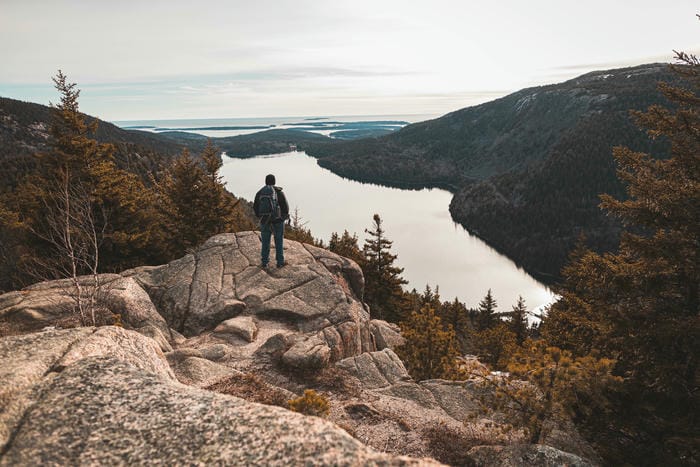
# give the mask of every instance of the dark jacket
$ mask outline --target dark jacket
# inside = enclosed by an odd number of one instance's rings
[[[282,220],[277,222],[281,222],[289,218],[289,206],[281,187],[273,186],[277,194],[278,202],[280,208]],[[253,206],[256,217],[260,217],[259,209],[260,199],[261,196],[266,187],[263,187],[256,193]]]

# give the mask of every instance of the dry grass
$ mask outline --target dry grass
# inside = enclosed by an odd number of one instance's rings
[[[46,321],[32,321],[25,319],[15,319],[11,316],[0,320],[0,337],[14,336],[38,332],[47,327],[54,327],[57,329],[67,329],[81,327],[83,325],[77,312],[69,311]],[[95,316],[96,326],[123,325],[120,315],[115,315],[107,308],[100,307],[96,309]]]
[[[212,391],[239,397],[248,401],[288,408],[288,394],[284,391],[269,384],[259,377],[252,374],[247,373],[240,375],[233,375],[218,381],[206,388]]]
[[[496,440],[487,438],[473,431],[466,429],[457,429],[442,423],[438,423],[430,427],[426,428],[422,431],[422,437],[427,441],[431,456],[439,461],[452,466],[474,466],[474,461],[466,454],[470,449],[476,446],[494,444]]]
[[[345,370],[334,366],[330,366],[320,369],[301,371],[298,370],[288,373],[295,381],[307,387],[331,393],[335,395],[342,395],[350,397],[359,397],[361,394],[361,386],[358,380]]]

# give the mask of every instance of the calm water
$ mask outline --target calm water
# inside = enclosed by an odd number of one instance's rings
[[[355,122],[378,121],[401,121],[412,123],[437,117],[439,115],[419,114],[402,115],[338,116],[312,117],[280,117],[191,119],[153,120],[142,120],[114,121],[113,123],[123,128],[154,132],[169,130],[185,131],[200,134],[211,138],[234,136],[249,134],[270,129],[284,129],[297,128],[301,125],[306,126],[326,122]],[[332,129],[318,129],[311,132],[327,135],[333,131]],[[222,129],[226,127],[239,127],[236,129]],[[247,129],[243,127],[265,127]],[[216,130],[211,128],[221,128]]]
[[[445,190],[429,189],[413,191],[360,183],[342,178],[317,165],[316,160],[301,151],[283,154],[245,159],[224,158],[224,165],[221,172],[230,192],[250,200],[264,183],[265,174],[272,173],[276,175],[277,185],[283,187],[292,210],[296,207],[314,236],[327,242],[333,232],[341,233],[344,229],[358,234],[361,246],[366,236],[363,229],[371,227],[373,213],[380,214],[388,238],[394,242],[392,249],[398,256],[397,264],[404,269],[403,277],[409,281],[409,287],[422,291],[426,284],[439,285],[442,300],[457,297],[469,306],[476,306],[490,287],[498,303],[500,311],[507,311],[516,303],[518,295],[523,295],[530,311],[553,301],[551,292],[508,259],[452,221],[448,210],[451,194]]]

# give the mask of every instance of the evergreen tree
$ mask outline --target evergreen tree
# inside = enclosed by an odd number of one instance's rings
[[[512,356],[517,350],[518,346],[516,336],[505,322],[500,321],[490,327],[482,330],[472,332],[470,336],[469,348],[470,352],[476,354],[483,362],[489,364],[494,370],[505,370]]]
[[[688,84],[683,87],[660,84],[659,89],[675,106],[671,109],[653,106],[643,113],[633,113],[639,124],[647,128],[650,138],[668,140],[671,148],[671,158],[659,159],[621,147],[615,148],[614,155],[619,165],[618,176],[627,183],[629,198],[623,201],[604,195],[601,206],[622,219],[629,229],[621,239],[618,253],[601,255],[590,252],[583,254],[565,269],[566,281],[561,291],[562,299],[553,308],[543,325],[542,334],[552,343],[572,341],[571,349],[580,352],[592,349],[618,361],[614,373],[624,377],[623,390],[614,396],[616,417],[602,421],[599,425],[613,428],[597,440],[608,447],[607,454],[613,463],[622,461],[666,465],[698,461],[697,430],[700,403],[698,385],[700,346],[699,291],[700,281],[700,64],[695,57],[680,53],[676,56],[683,65],[672,67]]]
[[[157,235],[159,214],[154,208],[152,194],[135,175],[118,168],[114,162],[112,145],[98,143],[93,137],[97,129],[97,122],[88,122],[79,110],[78,100],[80,92],[60,70],[53,79],[60,96],[60,104],[54,105],[49,140],[50,151],[38,155],[38,168],[24,179],[11,194],[4,196],[5,210],[13,215],[3,217],[12,220],[11,224],[5,223],[4,228],[12,230],[17,240],[18,282],[56,277],[85,274],[97,268],[101,271],[112,271],[156,260],[162,260],[162,238]],[[85,256],[78,260],[78,253]]]
[[[491,289],[489,289],[485,297],[480,301],[476,318],[476,330],[481,331],[493,327],[496,323],[498,319],[496,312],[497,303],[492,294]]]
[[[291,212],[289,225],[285,229],[284,234],[285,238],[305,243],[322,247],[323,245],[321,240],[315,240],[309,228],[306,228],[307,222],[304,221],[301,216],[297,207]]]
[[[363,250],[360,249],[358,242],[358,238],[356,234],[350,235],[348,231],[344,230],[342,236],[335,232],[332,233],[328,246],[329,250],[341,256],[349,258],[355,261],[361,267],[365,264],[366,260]]]
[[[399,322],[402,318],[404,306],[404,292],[401,286],[408,283],[400,275],[404,269],[394,266],[397,256],[390,252],[393,242],[386,238],[381,219],[377,213],[373,217],[374,224],[372,229],[364,230],[370,237],[366,239],[363,250],[366,260],[363,269],[366,283],[365,290],[365,301],[370,307],[372,318],[381,319],[392,322]]]
[[[198,246],[213,235],[237,230],[236,208],[239,203],[226,189],[219,173],[222,163],[217,149],[209,141],[199,159],[192,157],[187,149],[170,165],[159,185],[161,202],[168,214],[174,256],[178,256],[190,249]]]
[[[604,389],[619,382],[620,378],[610,375],[615,361],[608,359],[599,359],[589,356],[576,358],[569,352],[553,347],[548,347],[541,340],[518,352],[507,366],[508,374],[495,378],[489,373],[472,371],[470,375],[491,391],[483,391],[482,402],[484,412],[495,412],[506,413],[515,426],[524,430],[528,442],[533,444],[541,443],[552,428],[558,424],[566,424],[574,417],[581,413],[607,410],[608,402],[604,394]]]
[[[404,293],[403,301],[406,312],[406,316],[415,311],[419,311],[423,305],[423,297],[414,287],[410,292]]]
[[[179,158],[173,161],[160,185],[162,192],[163,203],[167,208],[170,222],[169,227],[172,232],[172,238],[175,254],[183,254],[187,249],[195,247],[206,240],[207,234],[204,223],[200,223],[200,216],[204,210],[208,209],[209,196],[203,195],[205,178],[204,172],[186,148]]]
[[[456,298],[451,302],[444,302],[440,309],[439,315],[444,324],[452,327],[455,332],[460,348],[465,353],[468,347],[468,338],[470,331],[468,311],[465,305]]]
[[[397,353],[406,366],[408,371],[416,381],[439,378],[450,378],[456,371],[456,359],[459,355],[454,332],[449,324],[445,330],[440,319],[432,308],[425,306],[421,310],[412,312],[407,320],[401,323],[401,333],[406,340],[405,344],[397,349]]]
[[[420,308],[428,306],[434,309],[439,316],[439,311],[442,307],[441,297],[439,291],[439,286],[436,286],[434,291],[427,283],[426,287],[421,297],[421,303]]]
[[[202,194],[210,199],[211,207],[203,213],[200,221],[204,223],[208,232],[222,233],[235,231],[238,227],[235,221],[236,206],[241,202],[226,190],[223,178],[220,174],[220,170],[223,165],[221,157],[220,150],[214,146],[210,139],[207,143],[200,156],[202,160],[204,172],[204,176],[206,180],[205,189]]]
[[[513,305],[508,321],[510,330],[515,334],[516,340],[518,345],[522,345],[528,334],[528,322],[527,318],[528,312],[523,298],[519,295],[517,303],[514,307]]]

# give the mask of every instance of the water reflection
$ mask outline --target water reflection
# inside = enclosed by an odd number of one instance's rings
[[[371,226],[373,213],[378,213],[382,217],[388,238],[394,242],[392,249],[398,256],[397,264],[405,269],[403,276],[409,281],[409,287],[422,290],[426,284],[439,285],[442,298],[451,300],[456,296],[470,306],[476,306],[490,287],[498,302],[500,311],[507,311],[516,303],[518,295],[523,295],[530,310],[550,302],[552,298],[551,292],[508,259],[452,221],[448,211],[451,193],[439,189],[405,190],[357,182],[344,179],[317,165],[316,160],[301,151],[271,156],[263,156],[250,159],[233,159],[225,157],[221,173],[230,192],[250,200],[264,183],[265,174],[275,173],[278,185],[283,187],[292,209],[296,206],[314,235],[327,242],[332,232],[342,233],[344,229],[358,234],[361,246],[365,237],[364,229]]]

